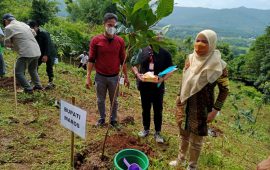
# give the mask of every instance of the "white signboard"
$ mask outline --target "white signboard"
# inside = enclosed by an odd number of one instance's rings
[[[0,37],[3,36],[4,36],[4,34],[0,26]]]
[[[85,139],[86,129],[86,117],[87,113],[86,111],[79,108],[62,100],[61,101],[61,121],[61,125],[68,129],[72,131],[76,134],[84,139]]]
[[[124,77],[121,77],[119,83],[121,84],[119,85],[124,85]]]

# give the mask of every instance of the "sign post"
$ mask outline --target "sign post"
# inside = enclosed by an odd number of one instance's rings
[[[71,170],[75,169],[74,168],[74,132],[71,132]]]
[[[74,169],[74,133],[83,138],[84,139],[85,139],[86,127],[86,118],[87,112],[75,106],[75,97],[72,97],[72,104],[70,104],[62,100],[61,101],[61,125],[70,130],[71,132],[71,163],[70,165],[72,170]]]
[[[74,133],[75,132],[71,131],[71,170],[75,169],[74,168]],[[72,105],[75,105],[75,97],[72,97]]]

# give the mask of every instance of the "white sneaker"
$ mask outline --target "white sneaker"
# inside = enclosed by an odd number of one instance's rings
[[[164,143],[164,139],[163,138],[160,134],[159,132],[156,132],[154,136],[157,143]]]
[[[179,162],[178,160],[173,160],[175,161],[171,161],[169,164],[170,166],[174,166],[174,167],[178,166]]]
[[[174,167],[179,166],[179,165],[184,167],[185,165],[185,161],[182,161],[178,159],[174,160],[169,163],[169,165]]]
[[[149,130],[142,130],[144,131],[140,131],[138,134],[138,136],[143,138],[148,136],[150,132]]]

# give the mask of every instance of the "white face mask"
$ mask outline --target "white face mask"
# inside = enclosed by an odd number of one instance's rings
[[[106,32],[111,35],[114,35],[116,32],[116,28],[114,27],[106,27]]]

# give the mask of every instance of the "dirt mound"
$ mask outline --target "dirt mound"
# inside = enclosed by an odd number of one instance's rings
[[[125,133],[120,133],[112,136],[107,139],[107,146],[113,149],[110,149],[111,153],[114,154],[116,150],[117,153],[118,151],[126,148],[130,148],[137,149],[142,151],[147,155],[152,157],[153,155],[154,157],[154,152],[148,145],[140,143],[140,138],[137,138],[133,136],[129,136]]]
[[[89,144],[89,147],[86,149],[81,153],[77,153],[75,157],[75,168],[81,170],[94,170],[111,169],[113,165],[113,159],[115,154],[119,151],[126,148],[131,148],[140,150],[144,152],[148,157],[152,157],[155,156],[155,152],[148,145],[140,143],[139,139],[133,136],[129,136],[129,135],[123,132],[120,132],[120,133],[112,135],[107,138],[106,147],[106,156],[105,160],[101,161],[101,152],[103,140],[98,142]]]
[[[124,118],[120,123],[124,125],[125,125],[129,124],[134,125],[135,120],[134,117],[130,116],[128,116]]]
[[[14,78],[12,77],[2,77],[4,78],[0,78],[0,88],[3,88],[9,90],[13,90],[14,88]],[[16,82],[18,88],[19,85],[18,82],[17,84]]]

